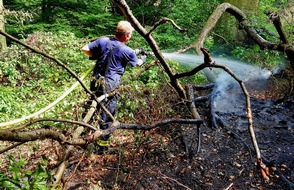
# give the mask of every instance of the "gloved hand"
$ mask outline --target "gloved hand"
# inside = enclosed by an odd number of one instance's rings
[[[143,51],[143,49],[141,48],[136,49],[134,50],[136,55],[138,55],[142,53]]]
[[[143,61],[144,64],[146,62],[147,56],[145,55],[140,55],[142,56],[137,57]]]

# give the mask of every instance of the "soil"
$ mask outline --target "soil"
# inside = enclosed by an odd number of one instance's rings
[[[251,144],[250,136],[247,128],[242,127],[247,120],[244,116],[237,115],[233,113],[217,113],[222,122],[215,126],[210,126],[207,102],[198,102],[197,107],[201,116],[207,122],[200,126],[200,145],[198,153],[198,136],[197,127],[193,125],[170,125],[148,131],[132,131],[118,130],[113,133],[109,151],[101,155],[89,148],[89,152],[79,147],[72,153],[63,180],[63,185],[68,189],[129,189],[146,189],[150,190],[169,189],[179,190],[183,189],[204,190],[220,189],[233,190],[241,189],[260,190],[264,189],[283,190],[293,189],[294,177],[294,111],[294,95],[289,91],[285,91],[285,87],[289,87],[289,83],[282,85],[273,81],[269,86],[261,91],[250,91],[255,133],[264,162],[270,169],[269,182],[263,179],[257,166],[255,152]],[[39,145],[43,149],[27,155],[33,163],[44,154],[49,157],[48,169],[56,167],[57,154],[60,148],[58,144],[49,140],[44,140]],[[19,146],[24,150],[24,146]],[[284,97],[286,92],[288,96]]]

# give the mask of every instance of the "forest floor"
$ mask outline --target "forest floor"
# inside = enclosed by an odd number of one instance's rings
[[[246,122],[246,118],[230,113],[219,113],[223,122],[222,126],[211,127],[208,123],[200,127],[200,148],[197,154],[198,138],[196,126],[175,124],[147,131],[132,131],[118,130],[113,133],[109,152],[100,155],[95,152],[88,152],[81,148],[77,148],[72,154],[63,181],[64,189],[102,189],[135,189],[140,190],[146,189],[150,190],[169,189],[179,190],[183,189],[202,190],[248,190],[266,190],[270,189],[277,190],[289,190],[294,182],[294,100],[293,93],[282,99],[288,91],[289,82],[282,85],[274,80],[270,85],[258,92],[250,91],[254,127],[256,136],[264,161],[270,168],[270,178],[268,182],[264,181],[256,164],[255,152],[252,146],[248,129],[240,126]],[[45,139],[38,144],[42,149],[26,155],[33,164],[43,155],[47,155],[49,162],[48,167],[56,167],[57,153],[60,149],[59,144]],[[201,117],[205,119],[209,117],[206,104],[200,103],[198,107]],[[26,148],[30,149],[30,145],[18,147],[25,153]]]
[[[252,145],[248,129],[243,127],[246,118],[234,114],[219,113],[223,121],[223,126],[211,127],[208,124],[200,127],[200,150],[197,154],[198,133],[194,125],[171,125],[149,131],[139,132],[124,132],[116,131],[113,135],[111,146],[111,150],[103,155],[92,153],[88,154],[79,165],[73,165],[68,176],[73,174],[67,182],[67,189],[90,189],[88,187],[106,189],[146,189],[150,190],[167,189],[191,189],[195,190],[226,189],[248,189],[252,190],[271,189],[291,189],[294,179],[294,96],[288,96],[282,99],[289,90],[289,81],[273,80],[260,91],[250,91],[255,133],[264,161],[270,168],[270,180],[265,183],[256,164],[255,152]],[[208,118],[207,105],[199,103],[198,108],[202,118]],[[81,155],[77,154],[71,158],[77,160],[81,159]]]

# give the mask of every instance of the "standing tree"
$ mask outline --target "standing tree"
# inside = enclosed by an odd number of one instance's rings
[[[3,0],[0,0],[0,30],[4,31],[4,11]],[[0,35],[0,50],[6,49],[7,45],[6,44],[6,38],[2,35]]]

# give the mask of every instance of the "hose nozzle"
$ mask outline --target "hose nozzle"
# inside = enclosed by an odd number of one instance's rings
[[[143,55],[150,56],[154,56],[154,53],[151,51],[144,50],[143,48],[139,48],[135,50],[135,52],[138,56],[140,54]]]

